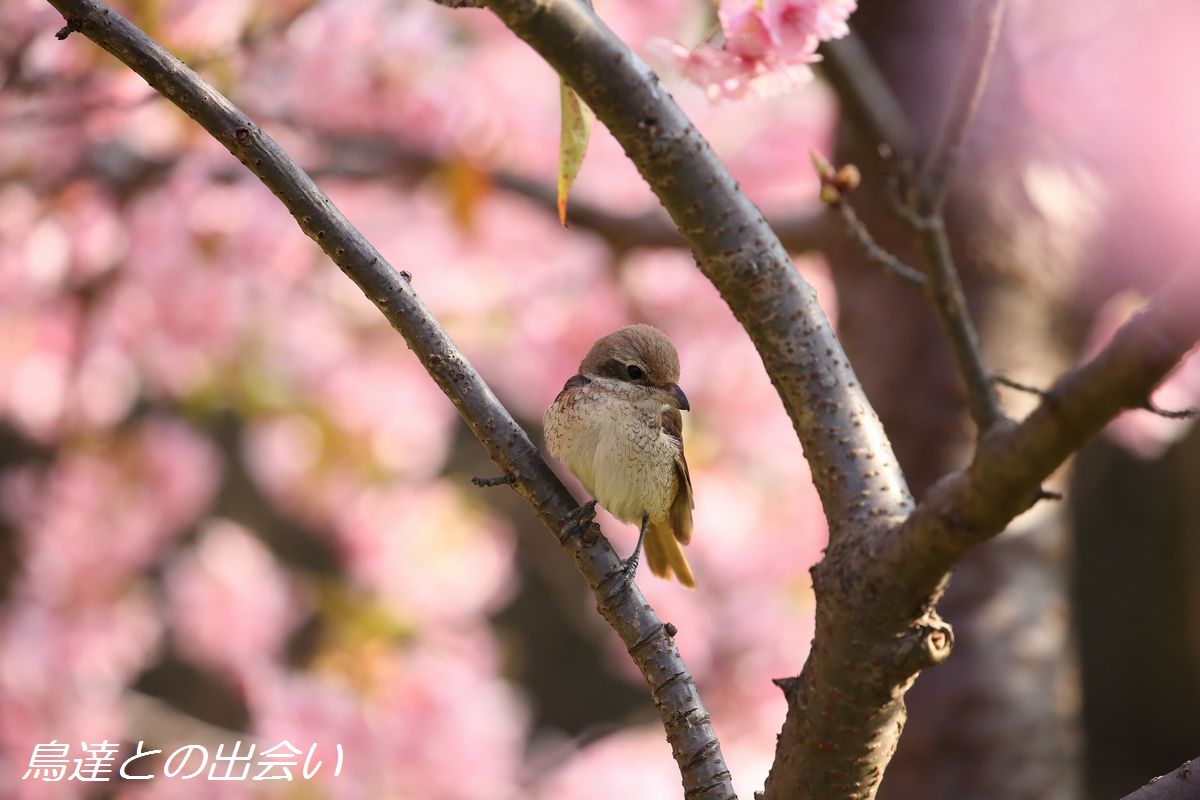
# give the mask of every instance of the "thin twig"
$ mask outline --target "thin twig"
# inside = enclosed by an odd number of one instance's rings
[[[951,104],[934,145],[928,153],[921,172],[920,190],[930,208],[940,209],[944,202],[950,180],[960,158],[967,130],[977,110],[986,87],[989,70],[995,51],[1004,14],[1005,0],[980,0],[981,9],[976,24],[971,27],[966,50],[966,62],[955,89]]]
[[[399,272],[363,237],[290,157],[244,113],[135,26],[99,0],[49,0],[68,20],[68,25],[109,51],[194,119],[253,172],[288,208],[302,228],[365,293],[399,332],[487,450],[495,463],[507,474],[518,476],[515,487],[550,531],[557,534],[577,505],[522,429],[501,404]],[[696,687],[669,633],[631,581],[627,590],[610,599],[601,590],[604,579],[623,563],[603,537],[583,536],[570,539],[565,548],[591,587],[602,613],[629,649],[640,647],[634,660],[653,690],[654,700],[674,749],[690,753],[697,739],[715,745],[716,740]],[[733,791],[723,792],[729,777],[718,747],[713,746],[703,763],[680,762],[685,785],[701,786],[713,781],[712,767],[727,776],[711,797],[731,797]]]
[[[979,23],[974,26],[968,42],[966,62],[935,144],[928,154],[910,204],[912,213],[903,216],[913,227],[927,264],[927,294],[947,336],[957,365],[965,383],[971,415],[981,435],[1005,417],[984,359],[978,336],[966,300],[959,271],[955,263],[946,229],[943,208],[948,184],[959,159],[967,130],[982,97],[1003,16],[1004,0],[980,0],[982,10]]]
[[[963,136],[979,102],[998,30],[1004,0],[984,0],[987,23],[977,32],[968,50],[971,54],[938,141],[926,162],[926,172],[932,170],[933,180],[923,178],[913,187],[912,158],[915,138],[905,113],[863,45],[853,36],[823,45],[823,70],[841,99],[848,117],[882,148],[885,164],[889,165],[888,195],[898,216],[914,230],[928,267],[923,271],[912,269],[878,246],[852,209],[841,213],[855,239],[863,246],[868,258],[909,282],[916,283],[906,271],[921,275],[921,282],[950,343],[954,358],[966,386],[970,413],[981,433],[1005,418],[982,355],[978,334],[970,315],[941,214],[942,193],[960,153]]]
[[[885,165],[890,166],[885,177],[886,192],[885,193],[889,208],[895,216],[915,231],[920,231],[926,225],[926,220],[915,211],[911,203],[911,183],[913,176],[900,164],[894,162],[889,159],[885,159]]]
[[[985,365],[978,335],[970,315],[958,270],[953,259],[944,221],[939,211],[927,214],[917,234],[928,267],[926,293],[949,341],[954,358],[966,386],[969,411],[981,435],[1005,417],[994,389],[992,378]]]
[[[909,266],[877,243],[850,204],[849,195],[859,185],[860,177],[857,168],[852,165],[845,165],[835,171],[827,159],[813,150],[812,160],[822,186],[820,195],[824,203],[840,216],[850,236],[862,249],[868,260],[883,268],[888,273],[914,286],[924,286],[926,282],[924,274]]]
[[[908,163],[914,158],[916,147],[916,136],[906,114],[860,39],[853,31],[848,36],[824,42],[818,51],[823,56],[818,68],[841,100],[843,112],[874,146],[885,149],[885,155],[899,163]]]
[[[1049,392],[1042,388],[1028,384],[1022,383],[1003,375],[995,374],[991,377],[994,383],[1025,393],[1034,395],[1044,399],[1049,397]]]
[[[841,217],[850,235],[858,243],[869,260],[883,268],[886,272],[914,286],[923,287],[928,283],[925,274],[919,270],[906,264],[896,256],[879,245],[870,234],[868,229],[854,211],[848,200],[843,200],[834,207]]]
[[[1200,417],[1200,408],[1188,408],[1177,410],[1173,410],[1163,409],[1154,404],[1152,400],[1148,400],[1141,408],[1163,418],[1176,420],[1193,419]]]

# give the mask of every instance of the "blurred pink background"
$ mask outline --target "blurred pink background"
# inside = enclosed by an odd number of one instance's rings
[[[0,795],[19,799],[93,797],[96,786],[118,798],[299,797],[473,800],[679,796],[679,776],[639,678],[552,540],[504,490],[476,490],[467,479],[493,469],[398,335],[295,225],[278,201],[191,121],[85,38],[53,39],[63,20],[43,1],[9,0],[0,7],[0,490]],[[684,435],[696,493],[695,592],[642,575],[639,583],[661,617],[674,623],[743,797],[762,786],[786,706],[770,680],[799,672],[813,626],[808,568],[820,555],[826,528],[799,444],[750,342],[682,248],[616,248],[585,228],[563,230],[546,206],[496,184],[500,171],[553,187],[559,122],[556,76],[486,11],[453,12],[428,2],[156,0],[123,6],[137,23],[221,88],[308,168],[345,213],[412,283],[469,358],[540,444],[540,417],[594,338],[632,320],[659,325],[680,347],[683,386],[693,404]],[[1170,209],[1171,235],[1195,243],[1200,107],[1194,100],[1196,65],[1161,64],[1197,31],[1194,8],[1175,2],[1169,15],[1093,14],[1080,2],[1057,14],[1015,2],[1006,41],[1029,66],[1023,97],[1052,134],[1092,160],[1099,204],[1118,194],[1139,208]],[[755,202],[780,219],[817,210],[809,147],[827,151],[837,109],[817,81],[778,96],[709,104],[702,89],[667,73],[668,85]],[[35,743],[116,741],[158,748],[241,739],[262,743],[345,749],[343,774],[322,773],[302,786],[157,779],[140,784],[21,781]],[[691,0],[598,1],[598,13],[638,51],[656,36],[696,44],[714,23],[710,8]],[[571,199],[622,216],[657,210],[657,203],[600,124]],[[1119,434],[1149,459],[1185,432],[1185,424],[1127,418]],[[818,257],[795,259],[833,316],[837,312],[826,268]],[[1182,374],[1165,405],[1187,404],[1200,393],[1197,369]],[[637,531],[600,516],[619,553],[631,549]],[[1106,295],[1155,283],[1143,275],[1106,278]],[[1166,108],[1172,124],[1141,116],[1131,102]]]

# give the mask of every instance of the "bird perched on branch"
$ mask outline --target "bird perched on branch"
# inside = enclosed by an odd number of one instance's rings
[[[683,449],[681,412],[691,408],[680,386],[678,353],[665,334],[652,326],[641,324],[624,327],[597,340],[581,362],[578,374],[571,377],[544,415],[545,438],[551,454],[563,461],[594,499],[583,506],[569,525],[575,527],[591,523],[597,501],[619,520],[640,525],[638,544],[625,566],[627,577],[635,572],[643,542],[652,573],[663,578],[674,577],[689,588],[696,582],[681,545],[689,542],[692,530],[692,488]]]

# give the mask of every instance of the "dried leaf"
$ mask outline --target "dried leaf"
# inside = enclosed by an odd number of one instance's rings
[[[566,209],[568,193],[577,175],[585,155],[590,135],[593,116],[592,112],[566,83],[560,80],[561,94],[561,125],[559,163],[557,187],[557,204],[560,223],[566,226]]]

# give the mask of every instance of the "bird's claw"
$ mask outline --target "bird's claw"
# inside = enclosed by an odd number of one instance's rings
[[[636,575],[639,564],[639,554],[635,552],[632,556],[622,562],[621,573],[622,577],[618,585],[618,589],[623,589],[625,585],[632,581]]]
[[[643,514],[636,546],[632,554],[626,559],[622,561],[619,571],[615,574],[616,584],[612,596],[626,589],[635,577],[644,540],[649,522],[648,514]]]
[[[571,512],[568,516],[563,526],[562,537],[565,540],[580,534],[594,522],[596,501],[590,500]]]
[[[631,557],[620,562],[620,566],[608,574],[605,583],[612,583],[612,589],[607,593],[610,599],[614,598],[626,590],[633,583],[639,563],[638,554],[634,553]]]

